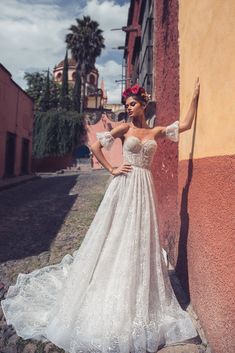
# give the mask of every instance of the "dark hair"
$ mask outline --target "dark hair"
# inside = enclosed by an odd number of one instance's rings
[[[127,99],[127,98],[132,97],[136,100],[142,104],[144,104],[148,102],[150,98],[150,95],[148,95],[144,88],[137,84],[133,86],[126,89],[122,94],[122,102],[124,105]]]
[[[122,103],[125,105],[127,98],[131,97],[137,101],[141,104],[146,104],[146,100],[142,97],[138,95],[132,94],[131,94],[124,100],[123,98]]]

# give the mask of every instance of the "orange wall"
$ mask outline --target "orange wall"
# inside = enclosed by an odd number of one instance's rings
[[[217,156],[183,161],[179,162],[179,211],[181,227],[179,233],[179,254],[176,269],[182,283],[188,294],[212,349],[213,353],[235,353],[235,331],[233,310],[234,306],[234,276],[233,272],[234,264],[234,232],[232,228],[232,220],[234,216],[234,202],[231,196],[235,163],[234,156]]]
[[[15,175],[19,175],[21,171],[21,148],[22,138],[29,139],[30,143],[29,160],[29,170],[31,170],[32,141],[33,110],[33,102],[28,96],[11,78],[11,74],[0,64],[0,177],[4,177],[5,163],[5,153],[6,133],[9,132],[17,134],[16,143],[15,172]]]
[[[234,153],[235,149],[234,128],[235,104],[234,96],[235,88],[235,28],[234,24],[235,12],[235,2],[231,0],[222,1],[218,0],[179,0],[179,41],[180,71],[180,119],[182,120],[188,108],[192,94],[194,81],[199,75],[201,86],[198,110],[196,119],[191,130],[180,134],[179,151],[179,169],[178,174],[179,186],[178,197],[180,226],[177,252],[178,258],[176,269],[189,295],[214,353],[235,353],[235,327],[232,312],[235,308],[233,283],[234,277],[232,269],[235,261],[233,242],[232,220],[234,216],[234,203],[232,197],[235,162]]]

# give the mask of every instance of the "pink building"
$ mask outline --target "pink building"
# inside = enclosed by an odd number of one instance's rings
[[[96,134],[98,132],[110,131],[117,126],[122,123],[122,121],[118,121],[118,122],[110,120],[107,116],[106,114],[102,114],[102,115],[99,121],[95,124],[91,125],[87,125],[87,136],[88,140],[87,143],[89,148],[97,139]],[[108,161],[112,161],[112,166],[119,166],[122,162],[122,144],[120,139],[115,139],[114,143],[112,147],[109,151],[102,149],[102,151],[105,157]],[[92,156],[92,161],[93,169],[101,169],[102,167],[98,161],[95,157],[96,156]]]
[[[111,117],[112,113],[110,113],[99,111],[95,111],[92,113],[86,113],[86,126],[85,124],[86,133],[81,139],[80,144],[74,151],[63,156],[57,156],[46,157],[39,159],[33,159],[33,170],[36,172],[54,172],[63,169],[67,169],[80,167],[82,165],[90,163],[90,167],[93,169],[99,169],[103,168],[96,158],[91,154],[90,150],[90,146],[97,140],[96,133],[101,132],[109,131],[123,122],[121,121],[114,121]],[[112,147],[109,151],[102,149],[103,154],[104,154],[108,161],[112,161],[112,166],[119,166],[122,162],[122,144],[120,139],[116,139]]]
[[[32,142],[33,114],[33,100],[11,79],[11,73],[0,63],[0,145],[0,178],[7,177],[17,176],[31,173]]]

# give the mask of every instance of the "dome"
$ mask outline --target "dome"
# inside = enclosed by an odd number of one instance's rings
[[[71,67],[76,67],[76,60],[73,58],[68,58],[68,66]],[[58,69],[63,68],[64,64],[64,60],[63,60],[59,62],[60,63],[56,65],[55,68],[56,69]],[[95,73],[98,74],[98,72],[97,68],[94,67],[94,68],[90,71]]]

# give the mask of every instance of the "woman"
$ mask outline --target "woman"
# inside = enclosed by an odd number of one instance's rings
[[[51,341],[68,352],[75,353],[97,352],[102,353],[137,353],[156,352],[159,347],[171,345],[198,335],[187,312],[181,309],[172,289],[159,242],[155,192],[150,168],[157,146],[157,138],[166,137],[174,141],[178,141],[178,133],[190,129],[195,113],[199,89],[199,80],[197,80],[191,105],[184,122],[176,122],[166,127],[149,128],[145,121],[144,110],[148,100],[148,96],[143,88],[136,85],[123,92],[123,99],[130,121],[121,125],[109,132],[97,133],[98,141],[92,145],[92,151],[100,163],[114,176],[107,190],[81,246],[73,255],[66,255],[59,264],[45,267],[26,274],[20,274],[15,285],[10,287],[5,300],[1,302],[8,323],[14,326],[18,335],[25,339],[30,338],[45,341]],[[123,140],[123,152],[124,164],[114,169],[102,154],[102,147],[109,149],[117,136]]]

